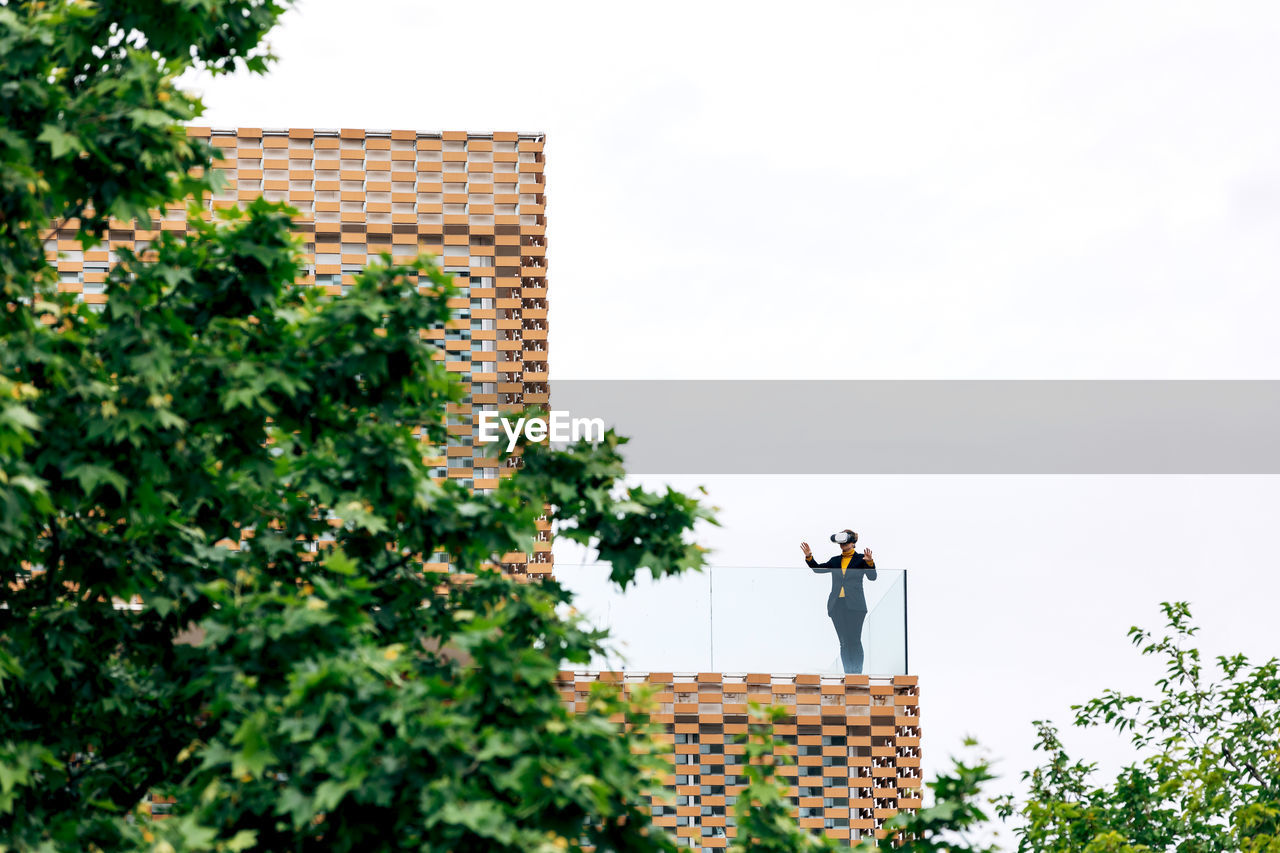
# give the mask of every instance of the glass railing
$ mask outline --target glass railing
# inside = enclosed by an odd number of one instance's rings
[[[832,600],[833,580],[829,574],[817,574],[804,567],[717,567],[656,581],[645,577],[622,593],[609,581],[606,565],[568,566],[559,563],[553,573],[575,595],[575,608],[594,626],[609,630],[616,656],[591,662],[591,668],[665,672],[721,672],[896,675],[908,673],[906,571],[877,569],[873,580],[868,572],[854,578],[852,568],[843,577],[846,596]],[[860,584],[862,601],[856,595]]]

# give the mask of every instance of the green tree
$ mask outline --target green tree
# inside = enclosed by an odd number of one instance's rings
[[[691,496],[625,487],[617,437],[559,452],[528,450],[520,473],[486,496],[430,479],[423,447],[444,442],[444,407],[463,395],[418,332],[446,319],[451,284],[430,261],[373,264],[343,299],[294,286],[300,259],[287,208],[258,201],[210,222],[196,206],[185,237],[162,236],[145,263],[127,253],[108,278],[106,311],[96,314],[58,290],[40,236],[50,227],[75,226],[86,246],[99,239],[110,218],[146,217],[148,210],[210,190],[210,148],[187,138],[178,123],[199,114],[199,103],[173,86],[183,70],[265,66],[261,41],[284,6],[258,0],[74,1],[0,4],[0,336],[0,850],[456,850],[669,849],[672,841],[652,828],[644,800],[661,762],[610,721],[628,710],[621,696],[601,686],[585,715],[564,708],[555,681],[562,662],[586,664],[605,638],[564,615],[571,596],[554,581],[524,584],[491,569],[495,555],[531,548],[538,516],[548,512],[561,535],[597,547],[624,588],[644,568],[656,575],[698,568],[704,558],[687,533],[710,512]],[[421,556],[449,552],[456,574],[423,575]],[[169,820],[146,819],[148,791],[174,800]]]
[[[1194,643],[1196,631],[1187,602],[1162,604],[1168,628],[1159,639],[1137,626],[1128,633],[1142,654],[1163,658],[1166,674],[1155,683],[1156,695],[1144,697],[1113,690],[1074,708],[1077,727],[1109,726],[1128,735],[1140,759],[1123,768],[1111,783],[1097,783],[1095,763],[1070,758],[1052,724],[1038,721],[1038,749],[1046,753],[1046,762],[1024,774],[1030,793],[1023,804],[1007,798],[1000,805],[1002,815],[1019,818],[1015,825],[1020,851],[1112,851],[1116,853],[1242,851],[1257,853],[1280,851],[1280,660],[1251,664],[1244,655],[1220,656],[1208,672]]]

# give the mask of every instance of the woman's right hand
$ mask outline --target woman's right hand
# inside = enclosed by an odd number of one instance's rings
[[[812,559],[811,549],[807,542],[801,542],[801,548],[803,553],[806,559]]]

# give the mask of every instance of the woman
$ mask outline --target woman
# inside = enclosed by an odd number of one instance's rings
[[[816,573],[827,573],[831,575],[831,590],[827,602],[827,611],[832,621],[839,639],[843,667],[846,674],[860,674],[865,660],[860,634],[868,611],[862,585],[863,579],[874,581],[877,577],[871,550],[866,548],[861,556],[854,551],[858,536],[854,531],[846,529],[831,536],[831,540],[840,546],[841,553],[820,564],[814,560],[808,542],[800,543],[806,564]]]

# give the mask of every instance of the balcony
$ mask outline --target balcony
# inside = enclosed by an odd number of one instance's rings
[[[622,594],[608,579],[608,567],[559,565],[555,577],[575,594],[575,607],[593,626],[608,629],[621,659],[603,658],[590,663],[594,669],[645,671],[844,674],[840,644],[826,605],[831,588],[830,575],[813,573],[805,567],[717,567],[655,582],[642,572],[643,578]],[[861,582],[866,605],[860,639],[863,652],[861,674],[879,676],[908,675],[906,571],[878,569],[875,579]]]

